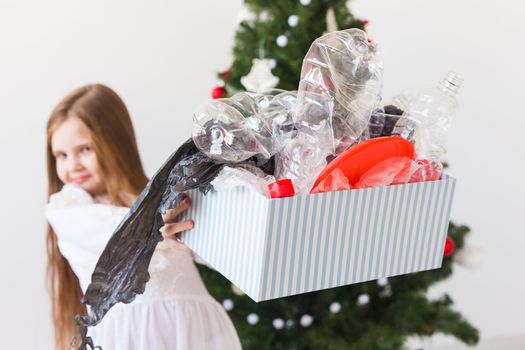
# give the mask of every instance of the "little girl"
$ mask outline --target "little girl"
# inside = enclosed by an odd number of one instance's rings
[[[97,84],[82,87],[67,95],[53,111],[47,124],[47,163],[49,183],[49,203],[46,208],[46,216],[49,222],[47,239],[48,261],[48,280],[51,297],[56,346],[59,350],[68,349],[75,332],[75,315],[86,313],[85,307],[80,303],[98,259],[110,237],[148,181],[142,167],[129,114],[121,98],[108,87]],[[224,310],[208,293],[193,262],[192,252],[173,238],[179,233],[192,228],[192,221],[178,222],[176,217],[190,206],[189,198],[185,198],[178,207],[167,212],[164,218],[166,224],[161,231],[166,239],[158,244],[149,267],[150,279],[143,294],[130,304],[118,304],[110,310],[100,324],[88,330],[95,344],[106,350],[162,349],[241,349],[240,342],[231,322]]]

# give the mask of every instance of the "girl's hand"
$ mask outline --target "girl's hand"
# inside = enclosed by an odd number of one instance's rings
[[[188,252],[192,250],[179,241],[179,237],[181,232],[188,230],[193,228],[193,220],[177,221],[177,217],[182,213],[190,207],[190,201],[186,194],[183,194],[183,199],[177,208],[167,210],[163,217],[165,225],[159,230],[165,239],[173,239],[176,243],[175,245],[176,249]]]

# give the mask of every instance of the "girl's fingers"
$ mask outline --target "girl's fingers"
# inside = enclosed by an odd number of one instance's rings
[[[183,212],[188,209],[190,205],[190,201],[188,197],[185,197],[180,203],[177,208],[172,209],[168,209],[164,215],[163,213],[163,219],[165,223],[170,223],[174,222],[179,215]]]
[[[171,238],[176,235],[176,234],[193,228],[194,225],[192,220],[187,220],[185,221],[172,223],[168,223],[165,225],[159,230],[163,236],[167,238]]]

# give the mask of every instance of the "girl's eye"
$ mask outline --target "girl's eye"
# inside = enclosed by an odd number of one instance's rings
[[[85,147],[83,147],[82,150],[83,153],[87,153],[91,151],[91,147],[87,146]]]
[[[64,159],[66,158],[66,154],[64,153],[59,153],[55,155],[55,158],[58,159]]]

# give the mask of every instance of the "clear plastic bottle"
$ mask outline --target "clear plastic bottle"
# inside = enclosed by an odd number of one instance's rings
[[[425,90],[414,97],[410,104],[408,114],[413,118],[417,120],[419,124],[415,133],[416,151],[420,157],[430,160],[441,171],[441,158],[447,151],[447,140],[449,128],[458,108],[457,93],[464,79],[454,72],[449,72],[446,78],[433,88]]]
[[[281,151],[276,156],[276,162],[275,177],[280,180],[285,179],[292,179],[296,194],[301,194],[308,193],[316,179],[327,164],[326,159],[328,153],[319,144],[318,139],[305,133],[299,133],[297,136],[287,143]]]
[[[274,90],[263,94],[240,92],[229,98],[218,99],[210,101],[199,107],[194,113],[194,120],[192,132],[192,136],[196,146],[209,157],[219,161],[238,163],[256,155],[260,155],[267,159],[281,150],[284,146],[295,134],[293,119],[295,108],[297,93],[280,90]]]

